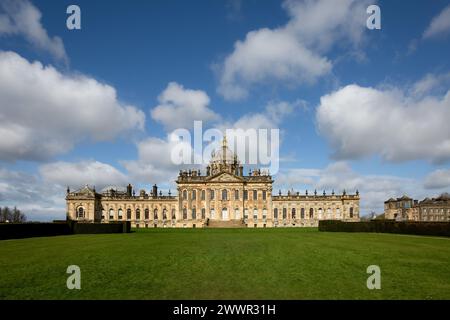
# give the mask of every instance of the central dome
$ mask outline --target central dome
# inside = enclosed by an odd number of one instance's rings
[[[227,146],[227,140],[225,136],[222,143],[222,147],[216,151],[213,151],[211,155],[211,159],[210,163],[213,164],[238,164],[237,157]]]

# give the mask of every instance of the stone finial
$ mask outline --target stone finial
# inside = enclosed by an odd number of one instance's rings
[[[357,188],[356,192],[356,196],[359,196],[359,192]]]
[[[317,190],[315,189],[314,194],[316,197],[317,194]]]

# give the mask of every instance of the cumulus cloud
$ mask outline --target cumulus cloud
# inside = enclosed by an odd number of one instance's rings
[[[423,37],[424,39],[433,38],[447,34],[450,32],[450,5],[449,5],[443,9],[438,15],[433,18],[430,24],[425,31],[424,30]]]
[[[450,160],[450,128],[447,123],[450,118],[450,90],[444,96],[425,96],[417,97],[413,95],[409,95],[402,90],[396,88],[382,89],[363,87],[353,84],[321,97],[319,106],[316,114],[317,126],[320,133],[327,138],[334,150],[334,157],[340,159],[351,159],[374,155],[380,155],[384,160],[393,161],[403,161],[419,159],[424,159],[434,162],[445,162]]]
[[[144,126],[145,117],[144,113],[135,107],[121,103],[114,88],[83,75],[62,74],[52,66],[45,66],[38,62],[30,62],[13,52],[0,52],[0,133],[2,137],[0,144],[0,160],[42,160],[68,151],[78,142],[88,139],[95,141],[104,141],[111,140],[121,134],[135,129],[142,130]]]
[[[367,214],[373,211],[379,213],[383,212],[384,201],[392,197],[399,197],[406,194],[417,199],[422,199],[427,196],[429,196],[422,186],[420,181],[414,179],[388,175],[381,175],[361,174],[353,170],[347,162],[343,161],[339,161],[330,164],[324,168],[320,169],[315,168],[311,169],[291,169],[285,170],[276,175],[274,179],[275,181],[274,190],[281,189],[285,191],[291,189],[305,193],[305,189],[309,189],[309,194],[313,193],[315,188],[320,195],[325,189],[328,195],[333,190],[337,193],[341,194],[343,190],[353,194],[358,190],[361,195],[360,205],[361,205],[362,214]]]
[[[194,121],[199,120],[206,122],[217,120],[219,119],[219,115],[209,108],[210,100],[209,96],[204,91],[200,90],[185,89],[183,86],[175,82],[171,82],[163,92],[158,96],[159,105],[150,111],[153,119],[163,124],[167,131],[179,128],[184,128],[188,129],[193,127]]]
[[[449,188],[450,186],[450,169],[438,169],[428,174],[424,181],[424,187],[427,189],[436,189]]]
[[[65,188],[56,185],[44,183],[38,175],[18,171],[14,171],[0,168],[0,206],[7,206],[12,207],[16,206],[27,215],[28,220],[41,221],[50,221],[54,219],[65,219]]]
[[[167,185],[173,185],[180,169],[191,168],[196,167],[193,165],[188,165],[178,164],[172,161],[172,153],[174,152],[175,148],[184,150],[184,152],[193,154],[191,143],[187,141],[180,141],[175,137],[171,135],[168,135],[167,139],[163,139],[151,137],[141,141],[137,144],[138,154],[138,160],[125,160],[121,162],[128,172],[130,176],[134,181],[142,183],[161,183]]]
[[[0,3],[0,36],[21,35],[30,43],[38,49],[46,51],[59,60],[67,62],[68,60],[62,40],[58,37],[50,37],[45,29],[42,25],[41,20],[42,14],[32,3],[26,0],[2,0]]]
[[[284,1],[283,6],[290,18],[286,25],[272,29],[264,28],[249,32],[244,39],[235,43],[233,52],[227,56],[219,67],[220,77],[219,81],[218,92],[227,99],[234,100],[245,98],[248,94],[250,87],[273,80],[282,81],[291,84],[313,83],[319,78],[329,73],[332,68],[332,63],[324,54],[337,43],[347,42],[357,47],[361,42],[363,32],[365,28],[367,1],[343,0],[337,1],[331,5],[328,0],[310,1],[312,0],[294,1]]]
[[[98,191],[109,185],[123,186],[129,183],[127,176],[114,167],[108,164],[92,160],[85,160],[87,161],[73,162],[63,162],[63,161],[46,164],[41,166],[39,172],[46,183],[51,183],[63,186],[68,186],[73,189],[77,189],[87,184],[92,187],[95,186]]]

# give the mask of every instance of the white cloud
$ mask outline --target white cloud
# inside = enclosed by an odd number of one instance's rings
[[[423,34],[423,38],[425,39],[437,37],[442,35],[447,34],[450,32],[450,5],[449,5],[443,9],[438,15],[433,18],[430,24],[424,32]]]
[[[415,83],[413,85],[411,89],[411,93],[416,96],[422,96],[426,94],[434,93],[438,90],[446,89],[449,87],[450,79],[450,72],[443,74],[430,74],[432,73],[426,75],[421,79]]]
[[[373,175],[369,174],[365,175],[355,172],[347,162],[340,161],[330,164],[322,169],[291,169],[281,172],[274,177],[275,183],[274,190],[282,189],[284,191],[292,189],[304,194],[306,188],[311,195],[316,188],[318,194],[322,194],[324,189],[329,195],[333,189],[339,195],[344,189],[349,194],[354,194],[357,189],[360,193],[361,198],[360,202],[362,214],[367,214],[373,211],[379,213],[383,212],[384,201],[392,197],[399,197],[406,194],[415,199],[422,199],[427,196],[429,196],[422,186],[420,182],[414,179],[385,175]]]
[[[436,189],[449,188],[450,186],[450,169],[438,169],[428,174],[424,181],[424,187],[427,189]]]
[[[54,219],[65,219],[65,188],[51,184],[47,184],[42,181],[39,176],[23,172],[15,171],[11,171],[0,167],[0,206],[7,206],[12,207],[16,206],[27,215],[28,220],[41,221],[50,221]]]
[[[418,159],[424,159],[434,162],[444,162],[450,160],[450,128],[447,123],[450,118],[450,90],[443,96],[427,96],[421,97],[409,96],[401,90],[393,88],[383,90],[355,85],[349,85],[330,94],[321,97],[316,116],[318,131],[327,138],[335,152],[334,156],[339,159],[351,159],[374,155],[379,155],[384,159],[390,161],[404,161]]]
[[[143,130],[145,117],[144,113],[135,107],[121,103],[118,99],[115,88],[83,75],[62,74],[52,66],[44,66],[39,62],[29,62],[14,52],[0,52],[0,133],[2,137],[0,144],[0,160],[7,160],[28,159],[35,160],[47,159],[55,155],[67,152],[78,142],[88,139],[99,141],[111,140],[120,134],[135,129]]]
[[[325,0],[313,1],[308,0],[300,1],[288,1],[283,4],[290,17],[286,25],[273,29],[264,28],[249,32],[243,41],[237,41],[231,54],[226,57],[223,63],[219,68],[220,74],[219,93],[229,100],[238,100],[246,97],[250,88],[254,85],[276,80],[291,84],[313,83],[319,78],[331,72],[332,62],[324,54],[338,43],[350,43],[356,47],[360,44],[365,27],[367,1],[342,0],[331,3]]]
[[[210,100],[207,94],[201,90],[196,90],[186,89],[181,85],[175,82],[171,82],[158,98],[159,103],[160,104],[150,111],[153,119],[163,124],[167,131],[179,128],[184,128],[188,129],[193,127],[194,121],[199,120],[206,122],[217,120],[219,119],[219,115],[209,108]]]
[[[73,162],[56,162],[43,165],[40,167],[39,172],[46,183],[51,183],[63,186],[68,186],[73,189],[77,189],[87,184],[92,187],[95,186],[97,191],[99,191],[105,187],[111,185],[124,186],[129,182],[127,176],[112,166],[108,164],[92,160],[87,161]]]
[[[0,9],[2,9],[3,13],[0,12],[0,36],[5,35],[20,35],[37,48],[48,52],[57,59],[67,62],[68,60],[61,38],[55,36],[51,38],[41,23],[41,13],[33,4],[26,0],[2,0],[0,3]]]
[[[192,168],[197,166],[191,165],[179,165],[171,161],[171,156],[175,146],[180,146],[176,141],[169,138],[165,139],[151,137],[142,141],[137,144],[138,152],[138,160],[125,160],[121,162],[126,169],[133,180],[140,183],[161,183],[167,186],[173,184],[177,177],[180,170],[187,167]],[[189,142],[182,142],[183,147],[192,152],[192,148]]]

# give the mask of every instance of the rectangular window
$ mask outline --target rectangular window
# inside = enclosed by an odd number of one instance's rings
[[[206,194],[205,190],[202,190],[201,193],[201,200],[205,200],[205,194]]]
[[[215,194],[214,190],[210,190],[210,199],[213,200],[214,200],[215,196]]]
[[[243,192],[243,196],[244,200],[248,200],[248,190],[244,190]]]
[[[239,200],[239,190],[235,190],[235,200]]]
[[[253,193],[253,200],[257,200],[257,190],[254,190]]]
[[[266,200],[266,191],[264,190],[262,194],[263,198],[263,200]]]
[[[192,193],[192,200],[196,200],[196,190],[193,190]]]

